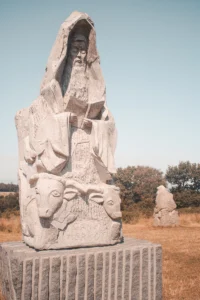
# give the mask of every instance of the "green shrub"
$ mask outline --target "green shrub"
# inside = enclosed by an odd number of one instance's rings
[[[19,194],[17,193],[13,194],[10,194],[4,197],[0,197],[0,215],[6,211],[18,211],[19,209]]]
[[[199,207],[200,205],[200,192],[189,190],[183,190],[179,192],[179,191],[173,193],[175,202],[176,202],[177,206],[177,208],[192,207]]]

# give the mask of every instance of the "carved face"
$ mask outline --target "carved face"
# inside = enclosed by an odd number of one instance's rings
[[[77,36],[76,34],[73,38],[70,49],[70,55],[72,59],[73,63],[73,65],[83,66],[84,65],[86,61],[87,49],[87,44],[86,39],[83,35],[79,34]]]
[[[64,188],[63,184],[59,181],[55,179],[44,178],[40,177],[37,182],[36,186],[37,204],[39,217],[44,218],[50,218],[58,209],[62,205],[63,199]]]
[[[103,205],[108,215],[113,219],[117,219],[122,217],[121,209],[120,208],[121,200],[119,194],[119,192],[114,190],[115,189],[109,188],[107,192],[104,195],[104,201]]]

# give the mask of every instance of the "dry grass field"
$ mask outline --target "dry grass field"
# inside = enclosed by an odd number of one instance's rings
[[[173,228],[154,228],[152,225],[152,219],[143,219],[141,218],[137,224],[123,224],[123,231],[125,236],[135,237],[139,239],[145,239],[162,245],[163,251],[163,300],[200,300],[200,214],[196,214],[182,214],[180,217],[180,226]],[[21,238],[19,217],[13,216],[10,219],[0,218],[0,242],[9,241],[20,240]],[[0,300],[4,300],[1,295],[0,296]]]
[[[16,194],[16,192],[0,192],[0,196],[6,197],[4,196],[12,195]]]
[[[180,217],[180,226],[172,228],[154,228],[152,225],[152,219],[141,219],[136,225],[126,224],[123,227],[124,235],[141,239],[145,239],[162,245],[163,253],[163,300],[200,300],[200,214],[182,214]]]

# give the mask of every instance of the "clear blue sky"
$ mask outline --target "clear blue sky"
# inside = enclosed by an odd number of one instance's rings
[[[14,115],[19,109],[29,106],[34,99],[38,96],[40,84],[51,48],[55,40],[59,27],[72,11],[77,10],[88,13],[95,22],[97,34],[97,42],[103,73],[106,81],[108,106],[115,118],[118,131],[118,143],[116,153],[116,165],[123,167],[130,165],[149,165],[165,171],[168,165],[175,165],[181,160],[189,160],[193,162],[200,162],[200,8],[200,0],[125,0],[121,1],[113,0],[90,1],[86,0],[66,1],[36,0],[32,1],[22,0],[0,0],[0,42],[1,46],[0,65],[1,104],[0,133],[0,181],[9,182],[16,182],[17,178],[18,151],[17,138],[14,122]]]

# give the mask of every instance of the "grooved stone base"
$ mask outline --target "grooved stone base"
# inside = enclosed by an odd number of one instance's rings
[[[126,238],[124,242],[113,246],[59,250],[36,251],[30,248],[21,242],[0,243],[0,276],[3,293],[7,300],[102,300],[126,300],[162,300],[162,251],[161,246],[145,241],[138,240],[131,238]]]

